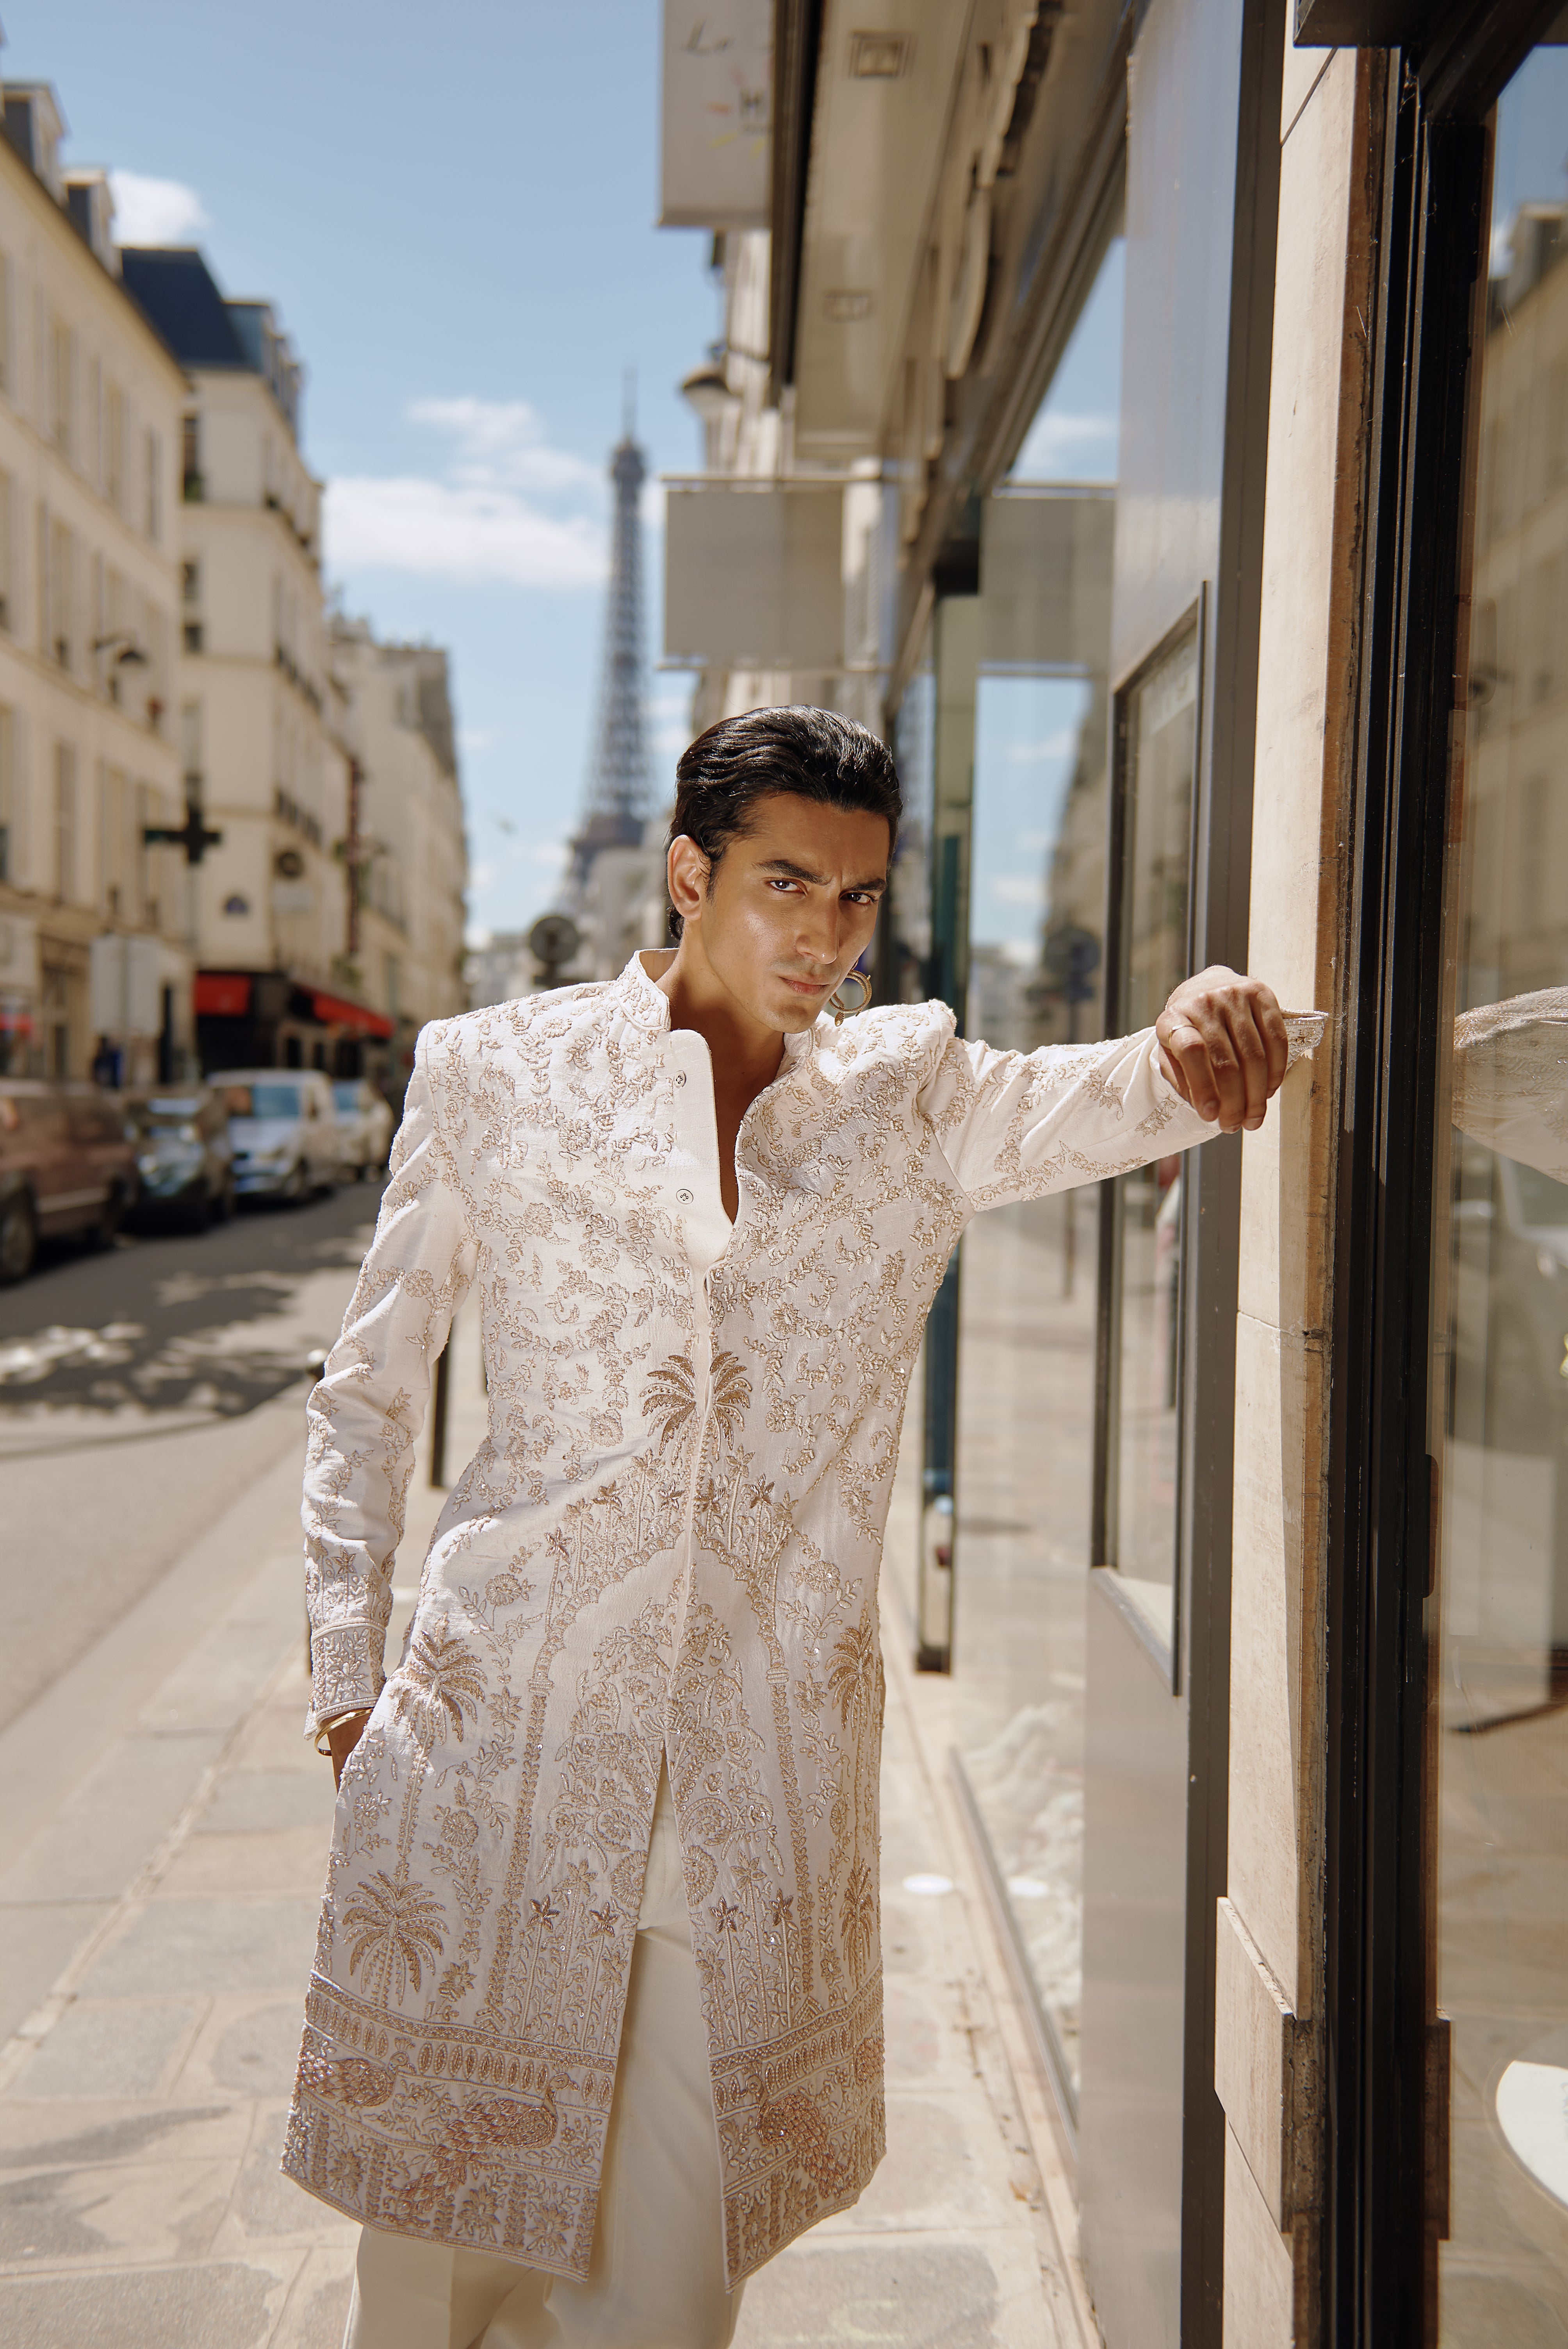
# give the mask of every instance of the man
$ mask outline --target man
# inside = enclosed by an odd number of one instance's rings
[[[882,2153],[878,1789],[882,1701],[876,1581],[907,1386],[930,1303],[960,1232],[977,1208],[1090,1182],[1262,1119],[1293,1048],[1268,988],[1214,969],[1175,991],[1155,1033],[1022,1056],[960,1041],[943,1005],[892,1006],[837,1024],[838,990],[872,939],[901,810],[892,758],[867,730],[822,710],[775,709],[720,722],[682,758],[667,868],[678,948],[634,957],[619,979],[492,1007],[424,1031],[373,1248],[312,1405],[305,1506],[317,1721],[342,1785],[285,2168],[363,2225],[348,2340],[355,2349],[720,2348],[731,2339],[742,2280],[803,2230],[858,2198]],[[442,1510],[402,1664],[380,1682],[392,1564],[430,1372],[460,1299],[480,1288],[490,1433]]]

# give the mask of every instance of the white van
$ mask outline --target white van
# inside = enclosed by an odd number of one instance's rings
[[[343,1176],[344,1148],[331,1086],[324,1072],[309,1070],[267,1069],[215,1072],[209,1081],[224,1100],[230,1121],[236,1195],[270,1196],[297,1203],[317,1191],[332,1191]]]

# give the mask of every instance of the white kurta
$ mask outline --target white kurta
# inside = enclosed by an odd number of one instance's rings
[[[729,2285],[863,2190],[883,2150],[878,1782],[882,1692],[875,1588],[904,1402],[928,1309],[957,1237],[976,1209],[1088,1183],[1184,1148],[1212,1133],[1158,1072],[1153,1035],[1019,1056],[958,1040],[942,1005],[887,1008],[789,1040],[777,1080],[748,1110],[738,1141],[738,1221],[723,1214],[709,1055],[634,957],[619,979],[491,1007],[424,1031],[374,1243],[311,1407],[305,1512],[317,1720],[375,1702],[375,1715],[345,1771],[284,2167],[303,2186],[367,2224],[584,2276],[662,1751],[675,1792],[722,2159]],[[442,1510],[401,1664],[382,1687],[381,1652],[407,1485],[433,1364],[469,1285],[480,1295],[490,1432]]]

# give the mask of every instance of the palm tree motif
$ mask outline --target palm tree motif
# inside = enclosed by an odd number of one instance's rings
[[[697,1376],[690,1356],[680,1355],[655,1368],[650,1374],[644,1407],[658,1429],[657,1448],[661,1454],[696,1413],[698,1395]],[[713,1358],[710,1380],[710,1416],[726,1444],[734,1443],[741,1429],[751,1398],[750,1380],[737,1355],[722,1350]]]
[[[421,1986],[424,1965],[433,1966],[444,1946],[441,1906],[422,1885],[409,1881],[400,1868],[396,1878],[380,1870],[356,1887],[344,1912],[343,1928],[350,1937],[349,1972],[362,1972],[366,1992],[387,2003],[395,1997],[400,2003],[410,1983],[416,1991]]]
[[[645,1397],[645,1409],[658,1429],[657,1448],[661,1455],[694,1414],[696,1402],[696,1379],[690,1357],[682,1354],[657,1367],[650,1373],[649,1385]]]
[[[875,1921],[875,1901],[869,1870],[864,1862],[858,1859],[851,1870],[841,1915],[845,1947],[857,1989],[862,1982],[869,1961]]]
[[[481,1665],[460,1639],[442,1633],[416,1632],[401,1668],[391,1683],[395,1713],[407,1724],[418,1744],[428,1750],[450,1732],[461,1744],[466,1717],[476,1717],[486,1692]]]
[[[853,1716],[857,1725],[857,1742],[860,1721],[868,1715],[873,1704],[878,1663],[869,1604],[857,1625],[844,1629],[835,1645],[828,1675],[829,1692],[838,1703],[841,1723],[847,1731]]]
[[[726,1444],[733,1444],[743,1428],[745,1414],[751,1402],[751,1381],[736,1354],[722,1350],[714,1357],[711,1378],[711,1416]]]

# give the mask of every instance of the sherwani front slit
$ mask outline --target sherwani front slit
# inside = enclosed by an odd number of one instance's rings
[[[929,1306],[959,1234],[977,1209],[1097,1180],[1183,1148],[1211,1133],[1160,1073],[1153,1036],[1017,1055],[960,1040],[944,1006],[891,1007],[789,1040],[777,1079],[748,1110],[737,1143],[738,1222],[723,1215],[708,1054],[634,957],[619,979],[488,1008],[423,1032],[377,1231],[343,1329],[311,1402],[305,1511],[316,1720],[375,1704],[343,1777],[284,2166],[305,2188],[375,2229],[586,2279],[656,1790],[668,1760],[722,2179],[725,2282],[732,2287],[812,2223],[856,2200],[883,2152],[878,1787],[882,1698],[876,1584],[906,1392]],[[391,1570],[431,1368],[469,1288],[481,1303],[489,1431],[440,1514],[401,1662],[382,1685]]]

